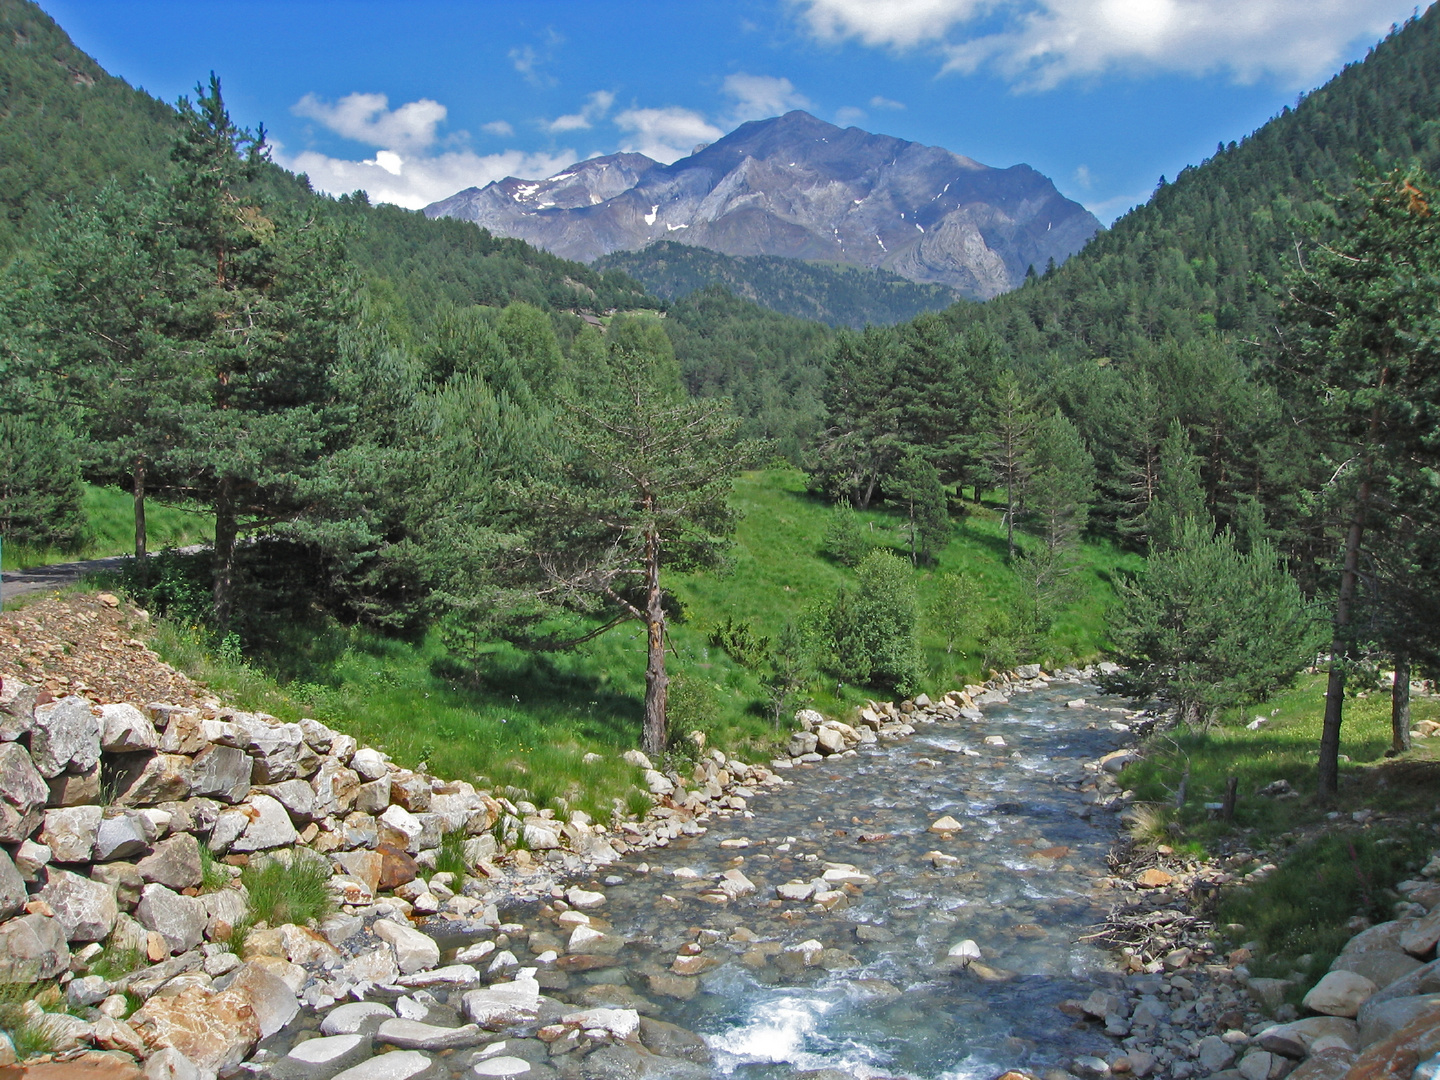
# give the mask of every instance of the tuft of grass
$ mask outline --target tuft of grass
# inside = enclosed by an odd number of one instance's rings
[[[626,815],[639,818],[644,816],[649,810],[653,804],[653,798],[649,793],[637,787],[631,787],[626,793],[623,804]]]
[[[231,875],[223,865],[216,860],[213,854],[206,845],[201,844],[199,849],[200,853],[201,873],[201,893],[209,893],[217,891],[227,886],[231,880]]]
[[[112,945],[107,945],[100,955],[90,964],[89,971],[112,982],[147,965],[147,959],[141,950],[134,948],[122,948]]]
[[[335,910],[335,902],[328,885],[332,870],[324,858],[296,848],[288,865],[276,858],[255,859],[242,870],[241,879],[249,894],[249,909],[246,922],[251,925],[262,921],[273,927],[289,923],[304,925],[320,921]],[[237,952],[243,952],[243,946],[235,946]]]
[[[1127,812],[1126,829],[1134,842],[1145,847],[1155,848],[1163,844],[1171,844],[1174,839],[1171,830],[1174,815],[1170,807],[1155,803],[1134,804]]]
[[[467,837],[463,830],[455,830],[444,834],[441,839],[441,843],[436,855],[435,872],[447,872],[454,875],[454,883],[452,887],[457,891],[463,881],[471,871],[466,859],[464,849]]]
[[[54,987],[39,987],[25,982],[2,982],[0,986],[0,1028],[11,1040],[18,1060],[22,1062],[38,1055],[52,1052],[58,1044],[58,1034],[55,1029],[55,1021],[40,1010],[36,999],[43,996],[54,998]]]
[[[1220,904],[1220,921],[1244,925],[1244,938],[1260,943],[1251,973],[1273,977],[1301,976],[1298,994],[1324,973],[1352,933],[1345,925],[1352,916],[1363,916],[1377,922],[1387,919],[1392,886],[1414,872],[1427,860],[1435,838],[1427,830],[1413,826],[1332,833],[1298,844],[1276,868],[1259,880],[1236,889]]]

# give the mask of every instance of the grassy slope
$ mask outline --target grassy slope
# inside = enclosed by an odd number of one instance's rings
[[[67,552],[14,544],[6,545],[3,552],[3,569],[12,571],[57,562],[104,557],[134,553],[134,522],[132,497],[122,491],[85,484],[83,495],[83,505],[87,520],[87,538],[78,551]],[[149,502],[147,506],[146,529],[148,546],[152,550],[209,541],[214,533],[210,516]]]
[[[296,628],[267,655],[245,663],[233,650],[215,655],[195,631],[171,625],[162,629],[161,654],[238,701],[286,718],[315,714],[408,763],[424,760],[441,775],[515,785],[546,801],[568,792],[593,811],[626,794],[636,775],[616,760],[619,751],[638,744],[644,661],[641,628],[626,623],[575,652],[542,657],[500,648],[475,673],[457,667],[433,634],[417,645],[339,626]],[[743,514],[728,573],[679,577],[670,581],[688,616],[672,627],[672,675],[708,688],[714,712],[706,724],[714,741],[734,753],[764,756],[778,735],[759,710],[760,688],[754,676],[708,642],[709,629],[729,616],[751,620],[760,633],[773,633],[810,603],[827,599],[852,572],[822,557],[819,550],[832,510],[806,493],[800,472],[779,470],[743,477],[734,500]],[[994,605],[1006,604],[1014,590],[1003,564],[1003,536],[995,513],[985,509],[962,520],[937,572],[963,568],[978,579]],[[1067,655],[1083,659],[1098,654],[1103,613],[1111,589],[1104,578],[1124,559],[1108,548],[1087,548],[1084,595],[1058,626],[1056,638]],[[975,673],[975,658],[945,654],[943,641],[931,634],[923,639],[936,673],[929,689],[945,689]],[[840,714],[863,699],[863,689],[818,680],[811,690],[816,708]],[[896,519],[881,511],[866,514],[881,541],[902,545]],[[937,570],[918,574],[922,599],[934,589]],[[583,765],[583,755],[592,749],[606,755],[604,764]]]

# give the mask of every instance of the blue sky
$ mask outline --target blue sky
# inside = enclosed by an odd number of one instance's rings
[[[171,102],[214,69],[221,75],[231,112],[242,124],[266,123],[280,163],[308,173],[317,187],[336,193],[363,188],[375,199],[416,207],[507,175],[541,178],[578,159],[629,148],[668,162],[741,123],[798,107],[833,122],[938,145],[993,166],[1029,163],[1107,222],[1148,196],[1158,179],[1213,154],[1217,142],[1238,139],[1353,60],[1416,8],[1409,0],[542,0],[41,0],[42,5],[105,69]]]

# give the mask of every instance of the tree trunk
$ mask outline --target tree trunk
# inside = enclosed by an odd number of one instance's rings
[[[1411,748],[1410,728],[1411,724],[1411,708],[1410,695],[1411,665],[1408,657],[1401,656],[1395,659],[1395,676],[1392,691],[1392,750],[1397,754],[1409,752]]]
[[[223,634],[228,627],[233,608],[233,569],[237,532],[236,513],[233,501],[233,481],[227,478],[220,482],[215,505],[215,538],[212,565],[213,578],[212,608],[217,630]]]
[[[1007,528],[1008,561],[1013,564],[1015,554],[1014,531],[1014,488],[1013,479],[1007,478],[1006,490],[1007,496],[1006,524]]]
[[[665,752],[667,740],[666,721],[668,689],[668,679],[665,669],[665,615],[659,578],[660,560],[660,540],[654,529],[647,531],[645,544],[647,660],[642,750],[654,759]]]
[[[134,511],[134,547],[137,566],[147,557],[147,532],[145,510],[146,489],[145,484],[146,474],[144,457],[137,457],[134,462],[132,487]]]
[[[1347,532],[1343,565],[1335,610],[1324,716],[1317,771],[1319,800],[1323,803],[1333,800],[1338,793],[1338,760],[1346,674],[1345,667],[1349,651],[1348,635],[1351,610],[1357,588],[1360,551],[1370,491],[1369,475],[1360,484],[1354,513]]]
[[[917,544],[917,534],[915,508],[915,501],[912,497],[909,501],[910,552],[912,564],[912,569],[918,567]]]

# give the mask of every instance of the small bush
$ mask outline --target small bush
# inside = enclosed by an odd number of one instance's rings
[[[215,859],[213,854],[206,845],[202,844],[199,849],[200,855],[202,881],[201,886],[202,893],[209,893],[217,891],[227,886],[231,880],[231,874]]]
[[[249,893],[249,912],[247,921],[252,924],[262,921],[273,927],[288,923],[301,924],[317,922],[332,913],[336,906],[328,885],[331,874],[330,865],[321,857],[296,849],[288,865],[274,858],[253,861],[242,872],[241,879]]]
[[[826,529],[822,544],[822,550],[837,562],[851,568],[857,567],[878,545],[866,522],[847,504],[836,508]]]
[[[700,750],[688,736],[693,730],[708,734],[715,726],[720,710],[715,687],[703,678],[687,674],[678,674],[669,681],[666,716],[669,738],[667,756],[676,759],[676,764],[684,762],[693,763]]]
[[[624,802],[625,813],[629,816],[639,818],[648,812],[653,804],[653,799],[648,793],[638,788],[631,788],[626,794]]]

